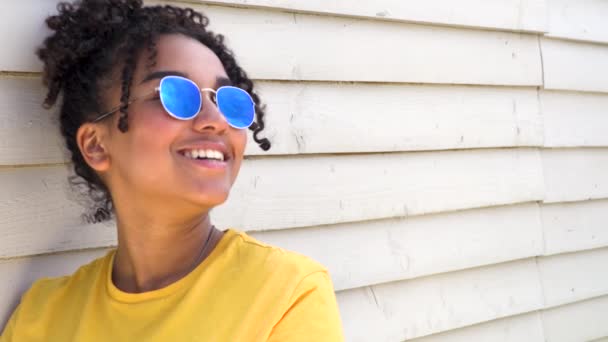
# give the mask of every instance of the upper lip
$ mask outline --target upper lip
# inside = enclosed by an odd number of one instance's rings
[[[212,141],[208,141],[200,140],[183,146],[178,149],[178,153],[183,154],[187,150],[215,150],[221,152],[224,156],[224,161],[231,159],[231,154],[229,150],[226,145],[222,142]]]

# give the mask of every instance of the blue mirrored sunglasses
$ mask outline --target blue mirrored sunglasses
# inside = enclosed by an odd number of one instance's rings
[[[212,94],[211,98],[216,104],[219,110],[226,120],[229,125],[235,128],[240,129],[248,128],[253,123],[255,116],[255,105],[250,95],[244,90],[240,88],[232,86],[222,86],[216,90],[208,88],[199,88],[198,85],[191,80],[180,76],[166,76],[161,79],[159,87],[155,88],[154,92],[158,92],[162,104],[166,112],[171,116],[180,120],[189,120],[195,117],[200,111],[202,107],[202,92],[209,92]],[[120,106],[97,117],[93,122],[97,122],[119,110]],[[128,101],[129,104],[143,97],[139,97]]]

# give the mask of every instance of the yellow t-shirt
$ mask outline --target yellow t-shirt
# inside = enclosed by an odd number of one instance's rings
[[[71,276],[39,280],[26,292],[0,338],[0,342],[53,341],[245,341],[343,341],[342,329],[333,286],[325,268],[307,257],[262,243],[244,233],[228,229],[211,254],[195,269],[185,277],[161,289],[142,293],[126,293],[116,288],[111,280],[111,271],[115,249],[79,269]]]

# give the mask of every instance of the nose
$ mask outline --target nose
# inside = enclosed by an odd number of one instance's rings
[[[222,134],[227,130],[229,126],[223,115],[220,112],[218,107],[211,99],[212,94],[205,92],[202,95],[202,106],[201,110],[193,120],[193,125],[194,129],[200,132],[214,132],[217,134]]]

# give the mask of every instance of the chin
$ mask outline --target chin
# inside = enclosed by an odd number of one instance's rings
[[[218,192],[220,191],[214,191],[212,192],[207,192],[199,194],[199,196],[194,196],[196,197],[191,200],[199,206],[205,208],[214,207],[223,204],[228,199],[229,191]]]

